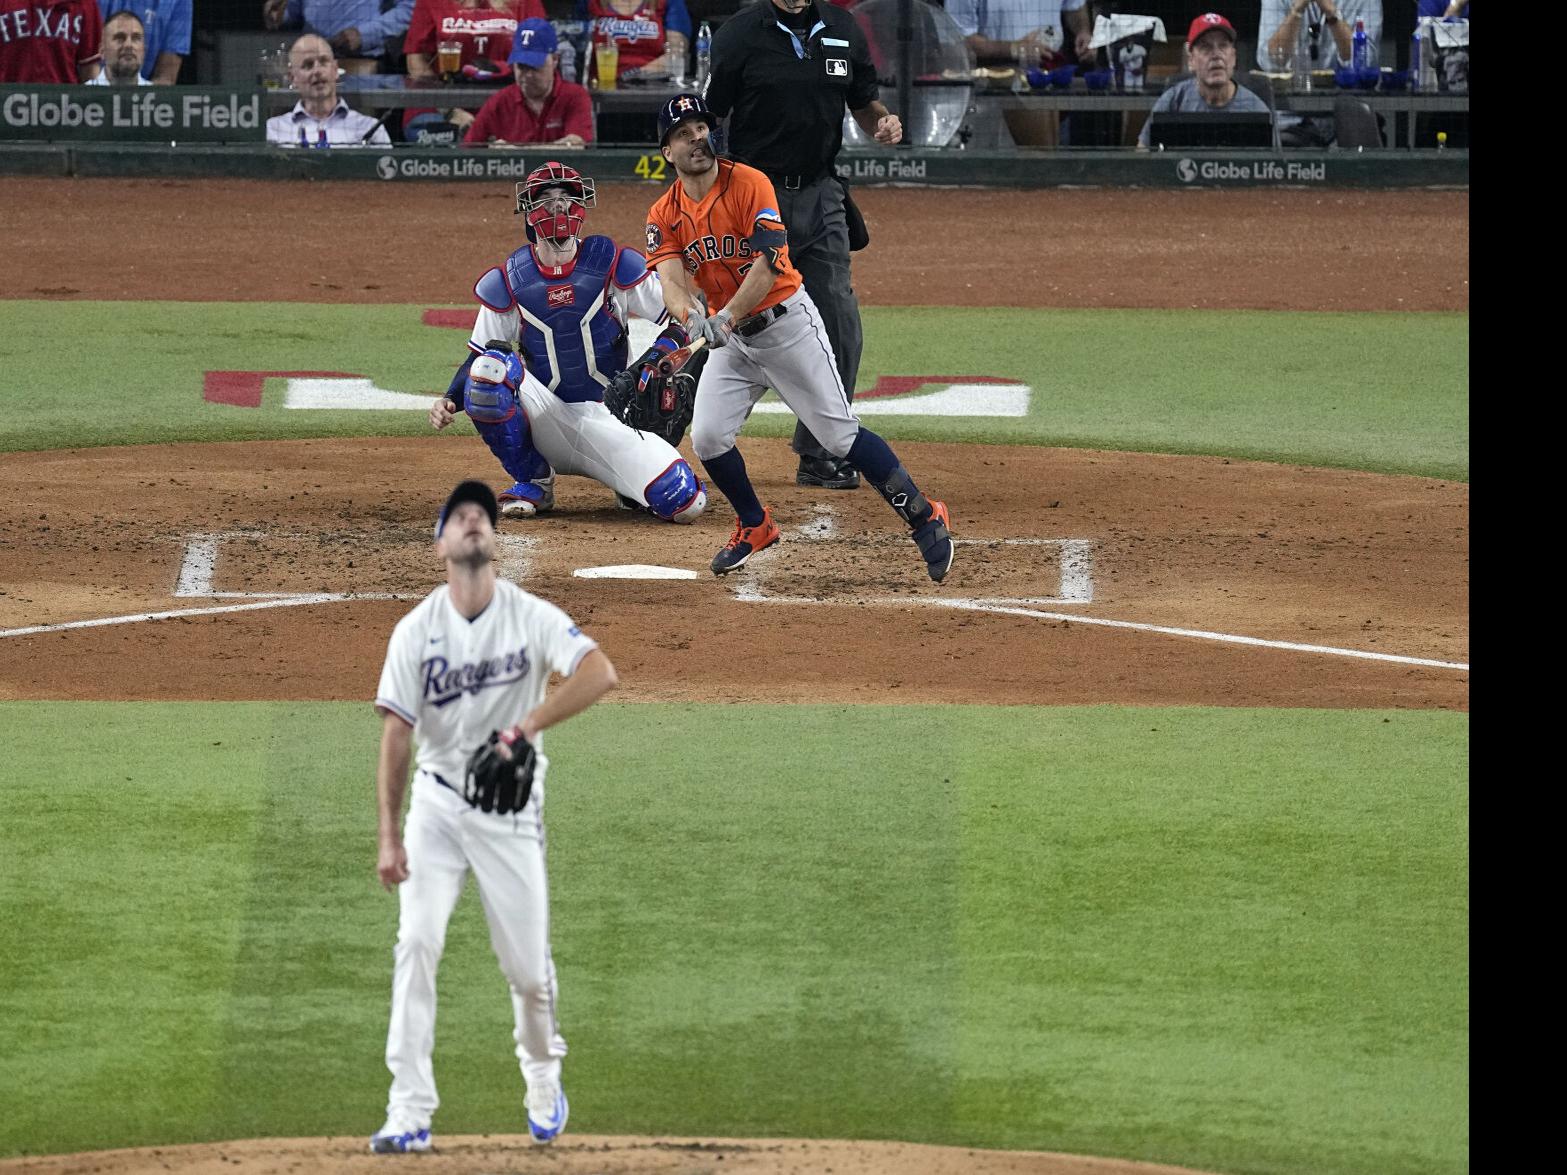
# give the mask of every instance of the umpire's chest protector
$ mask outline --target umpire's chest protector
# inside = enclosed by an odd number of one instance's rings
[[[574,264],[558,276],[540,269],[530,246],[514,252],[505,263],[506,276],[522,319],[521,346],[529,372],[561,399],[569,402],[600,401],[611,378],[626,366],[628,342],[624,328],[610,309],[609,285],[619,249],[605,236],[591,236],[582,241]]]

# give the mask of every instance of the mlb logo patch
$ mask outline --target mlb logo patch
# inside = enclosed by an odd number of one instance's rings
[[[848,63],[846,59],[838,58],[827,58],[825,62],[827,76],[848,77]]]
[[[547,304],[551,307],[560,307],[574,304],[574,286],[570,285],[565,285],[547,289]]]

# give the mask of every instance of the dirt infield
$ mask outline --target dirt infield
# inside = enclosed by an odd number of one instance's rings
[[[749,440],[745,454],[763,498],[772,502],[787,540],[730,581],[704,571],[731,524],[722,503],[688,529],[618,512],[608,489],[564,478],[555,514],[503,525],[503,569],[564,606],[609,652],[624,681],[618,699],[1171,704],[1468,709],[1469,486],[1459,483],[1201,458],[940,444],[900,444],[911,468],[948,497],[961,546],[951,578],[937,589],[875,493],[798,490],[783,441]],[[177,618],[43,631],[0,638],[0,699],[368,699],[392,623],[440,577],[428,544],[432,509],[458,474],[499,474],[471,437],[436,437],[55,451],[0,457],[0,547],[6,551],[0,631],[172,611]],[[932,191],[857,189],[875,240],[854,266],[862,303],[1465,311],[1469,308],[1467,192]],[[0,297],[452,303],[520,237],[506,185],[265,184],[245,182],[8,180],[13,229],[0,239]],[[1048,1175],[1149,1175],[1176,1169],[1040,1153],[963,1151],[876,1143],[570,1137],[544,1154],[513,1138],[451,1138],[418,1165],[426,1172],[1036,1172]],[[368,1169],[362,1139],[268,1141],[0,1162],[0,1171],[319,1173]],[[589,229],[636,241],[653,188],[604,184]],[[81,224],[135,224],[137,247],[82,257]],[[583,568],[645,564],[700,571],[695,579],[580,578]]]
[[[928,484],[958,486],[953,527],[963,541],[952,573],[938,591],[874,492],[806,491],[792,486],[793,461],[783,440],[750,441],[746,452],[761,495],[774,504],[787,541],[724,581],[704,571],[731,524],[722,508],[683,528],[616,510],[611,491],[583,479],[563,479],[554,514],[501,524],[525,582],[589,627],[622,672],[622,699],[1195,704],[1467,708],[1467,672],[1106,627],[999,610],[1020,609],[1448,661],[1467,659],[1468,486],[1431,480],[1168,456],[954,445],[901,445]],[[424,594],[441,573],[430,551],[431,510],[456,472],[487,469],[472,437],[329,440],[11,454],[0,466],[0,491],[13,506],[0,530],[16,585],[0,598],[0,629],[169,610],[239,605],[238,598],[174,595],[191,537],[223,534],[209,592]],[[386,637],[408,600],[352,600],[13,637],[0,642],[0,697],[167,699],[363,699],[372,695]],[[1063,540],[1086,543],[1091,603],[1026,604],[1063,598]],[[696,580],[578,579],[579,568],[640,564],[702,569]],[[134,487],[105,501],[75,492],[81,484]],[[997,611],[949,610],[941,601],[985,601]],[[1017,487],[1049,487],[1045,502]]]

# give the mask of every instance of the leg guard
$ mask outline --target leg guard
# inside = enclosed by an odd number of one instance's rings
[[[477,431],[511,477],[518,482],[539,481],[550,476],[551,471],[548,462],[533,448],[528,423],[523,413],[518,412],[511,418],[501,423],[474,422]]]
[[[928,574],[933,581],[941,582],[949,571],[955,554],[955,548],[948,526],[948,514],[944,503],[929,501],[917,488],[904,468],[899,463],[885,482],[872,482],[894,511],[911,527],[911,537],[916,544],[926,564]]]
[[[692,523],[703,513],[707,500],[705,490],[700,480],[684,459],[679,459],[650,483],[644,491],[650,510],[660,518],[677,523]]]
[[[871,480],[876,489],[905,523],[912,528],[918,528],[930,519],[932,512],[931,504],[914,484],[905,469],[899,463],[885,481]]]

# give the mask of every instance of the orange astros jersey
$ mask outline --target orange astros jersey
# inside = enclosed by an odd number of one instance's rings
[[[758,256],[749,240],[758,229],[785,231],[771,182],[762,172],[731,160],[719,160],[717,181],[700,202],[690,200],[678,179],[648,212],[646,255],[649,270],[663,260],[683,256],[685,268],[706,296],[710,315],[731,301]],[[781,269],[775,276],[772,287],[754,309],[761,312],[793,294],[803,284],[784,247],[777,252]]]

